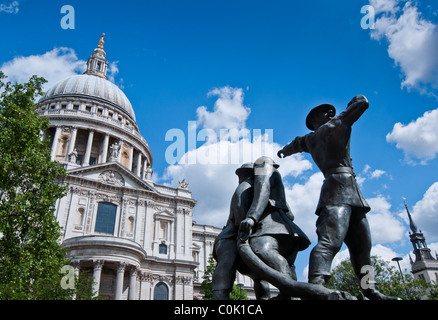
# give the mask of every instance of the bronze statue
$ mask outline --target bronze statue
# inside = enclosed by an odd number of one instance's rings
[[[238,254],[238,231],[241,221],[244,220],[252,202],[253,196],[254,174],[253,163],[245,163],[239,168],[235,172],[239,179],[239,184],[232,197],[229,216],[226,225],[216,239],[213,248],[213,256],[217,263],[212,279],[212,284],[213,300],[228,300],[236,275],[237,268],[242,274],[250,275],[250,270],[245,267]],[[265,299],[269,297],[269,288],[266,282],[261,281],[251,275],[254,280],[254,288],[257,299]]]
[[[310,245],[310,241],[301,229],[293,222],[294,217],[287,203],[283,184],[281,176],[277,169],[279,166],[270,158],[265,156],[258,158],[254,164],[254,196],[250,207],[244,220],[240,223],[239,234],[239,239],[244,242],[249,239],[249,245],[254,252],[265,264],[278,271],[288,276],[293,280],[297,280],[295,272],[294,262],[298,252],[304,250]],[[279,287],[281,294],[276,298],[281,299],[290,299],[289,295],[282,292]]]
[[[213,276],[213,299],[228,299],[235,277],[236,270],[252,277],[255,283],[254,287],[257,299],[265,299],[269,297],[268,282],[277,287],[281,293],[275,299],[289,299],[293,297],[316,299],[354,299],[349,294],[333,290],[317,285],[297,281],[293,265],[298,252],[307,248],[310,244],[308,238],[293,221],[294,217],[287,204],[283,185],[280,174],[277,170],[278,166],[271,158],[262,157],[257,159],[252,170],[251,164],[245,164],[235,172],[239,175],[239,184],[232,198],[230,209],[230,215],[226,226],[216,240],[214,247],[214,256],[218,263]]]
[[[309,264],[309,283],[324,285],[329,278],[332,260],[345,241],[348,248],[353,268],[358,278],[362,278],[361,270],[363,266],[371,266],[370,252],[371,248],[371,237],[366,214],[370,209],[357,184],[350,154],[350,138],[353,125],[369,107],[368,101],[363,95],[358,95],[349,102],[345,111],[337,115],[334,106],[327,104],[319,105],[311,110],[306,119],[306,125],[312,132],[302,137],[298,137],[276,153],[280,158],[301,152],[308,152],[325,177],[316,211],[318,218],[316,224],[316,230],[318,237],[318,242],[311,252]],[[370,299],[389,299],[373,288],[362,289],[364,296]]]

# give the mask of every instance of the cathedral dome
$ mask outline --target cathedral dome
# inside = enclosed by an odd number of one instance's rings
[[[102,77],[89,74],[78,75],[72,76],[59,82],[49,89],[39,102],[41,103],[49,99],[67,96],[71,97],[73,96],[91,98],[105,102],[122,111],[135,121],[135,115],[131,103],[121,89],[111,82]]]
[[[132,105],[121,89],[113,83],[107,80],[106,76],[108,64],[103,46],[103,33],[98,45],[88,59],[86,71],[82,74],[74,75],[60,81],[50,88],[39,100],[38,109],[39,114],[48,118],[51,124],[46,134],[52,142],[51,160],[66,164],[68,169],[79,166],[83,167],[104,164],[111,162],[118,162],[138,177],[142,179],[150,174],[152,163],[152,156],[148,144],[139,131]]]

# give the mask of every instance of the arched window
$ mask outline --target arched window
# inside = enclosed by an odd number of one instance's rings
[[[95,232],[109,234],[114,234],[114,229],[116,216],[117,206],[113,204],[105,202],[99,202],[97,212],[95,228]]]
[[[154,289],[154,300],[167,300],[169,299],[168,294],[168,289],[167,285],[163,282],[158,282]]]

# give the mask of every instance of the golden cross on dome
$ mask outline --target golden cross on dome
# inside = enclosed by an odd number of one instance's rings
[[[102,48],[103,49],[104,40],[103,39],[105,35],[105,33],[102,33],[102,35],[99,41],[99,48]]]

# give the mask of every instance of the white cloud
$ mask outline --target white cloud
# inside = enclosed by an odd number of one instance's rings
[[[386,137],[387,142],[391,142],[396,143],[396,148],[403,150],[407,162],[416,163],[411,161],[413,157],[419,159],[421,164],[426,164],[428,160],[435,158],[438,153],[438,134],[436,129],[438,126],[438,109],[437,109],[423,113],[423,116],[413,121],[407,125],[400,123],[395,124],[392,131]]]
[[[107,73],[107,79],[112,82],[114,83],[115,81],[115,77],[119,72],[118,66],[116,65],[120,62],[118,61],[113,61],[115,62],[111,62],[108,66]]]
[[[44,86],[44,90],[46,90],[61,80],[79,73],[85,71],[86,66],[86,62],[77,58],[75,51],[73,49],[64,47],[59,47],[40,55],[22,56],[16,57],[10,61],[3,63],[0,68],[8,77],[9,81],[22,83],[27,81],[33,75],[43,77],[48,81]]]
[[[222,227],[226,223],[229,213],[229,207],[232,195],[238,184],[238,179],[234,172],[237,166],[225,165],[208,165],[196,164],[194,165],[172,165],[167,168],[166,175],[171,180],[173,185],[185,178],[189,184],[189,188],[193,196],[197,200],[197,204],[194,210],[194,220],[199,223],[212,225]]]
[[[218,141],[214,143],[207,143],[193,150],[187,152],[181,159],[178,164],[172,165],[167,168],[163,179],[170,181],[173,186],[184,178],[190,183],[189,187],[192,192],[193,197],[198,201],[194,211],[194,218],[198,223],[209,224],[221,227],[225,224],[229,214],[229,207],[232,195],[238,184],[238,179],[234,172],[242,163],[255,161],[259,157],[263,155],[268,155],[274,159],[274,153],[282,147],[278,144],[266,142],[263,149],[256,147],[256,142],[245,139],[241,139],[235,142],[227,141]],[[311,164],[300,155],[296,155],[285,159],[281,159],[275,160],[280,166],[279,170],[283,177],[290,176],[296,177],[303,172],[311,168]],[[234,163],[230,163],[231,155],[237,155],[242,155],[241,161]],[[198,159],[196,162],[190,162],[185,160],[188,158]]]
[[[376,255],[380,258],[387,262],[389,262],[389,266],[395,268],[394,270],[395,272],[399,272],[399,268],[397,262],[391,260],[396,257],[401,257],[402,259],[403,260],[399,261],[400,267],[403,273],[407,273],[410,274],[411,268],[409,257],[409,253],[404,255],[405,254],[398,253],[392,250],[392,249],[379,244],[373,246],[371,252],[371,256]]]
[[[47,90],[59,81],[74,75],[82,73],[86,70],[86,61],[79,59],[73,49],[65,47],[59,47],[40,55],[22,56],[16,57],[10,61],[3,63],[0,68],[8,77],[9,81],[21,83],[27,81],[33,74],[44,78],[48,81],[42,89]],[[115,79],[119,72],[118,65],[119,61],[114,61],[109,64],[107,71],[107,76],[108,80],[119,85],[123,90],[123,79],[118,79],[117,84]]]
[[[423,198],[414,205],[411,211],[412,217],[418,229],[422,230],[425,236],[428,241],[434,241],[438,240],[438,182],[436,182],[430,186],[423,196]],[[407,220],[407,216],[406,212],[402,212],[402,217]]]
[[[208,111],[206,106],[199,106],[196,111],[198,119],[198,124],[215,131],[222,129],[229,129],[236,130],[238,135],[239,136],[247,134],[247,129],[245,129],[245,123],[250,113],[250,108],[249,108],[243,104],[244,95],[242,88],[233,88],[229,86],[227,86],[220,88],[215,88],[209,91],[208,96],[216,96],[218,97],[214,105],[213,112]]]
[[[359,186],[362,187],[363,183],[367,180],[366,179],[364,176],[358,175],[357,177],[356,175],[356,180]]]
[[[375,6],[376,13],[385,13],[375,20],[375,28],[371,33],[372,38],[378,40],[385,38],[388,42],[388,54],[400,68],[404,76],[402,86],[408,89],[415,88],[426,94],[431,89],[438,89],[438,26],[423,18],[417,7],[410,1],[406,2],[400,14],[397,6],[399,1],[377,0],[369,2]]]
[[[321,187],[324,179],[322,172],[315,173],[302,184],[296,183],[291,186],[285,185],[287,200],[295,217],[295,222],[306,234],[312,242],[317,241],[315,224],[317,219],[315,212],[319,199]]]
[[[4,4],[0,4],[0,12],[10,13],[17,14],[19,11],[19,4],[17,1],[13,1],[12,3],[8,5]]]
[[[377,169],[373,171],[370,174],[370,178],[373,179],[377,179],[384,175],[386,172],[383,170]]]
[[[364,174],[368,173],[371,168],[367,163],[364,167],[363,172]]]
[[[388,13],[394,13],[398,11],[397,2],[399,1],[395,0],[370,0],[370,5],[374,8],[375,12],[375,14],[378,14],[383,12]]]
[[[367,218],[370,226],[371,235],[373,243],[388,243],[398,241],[402,239],[405,235],[406,230],[404,226],[398,218],[390,211],[391,205],[387,199],[380,195],[373,198],[367,199],[367,201],[371,207],[371,211],[367,214]]]
[[[384,175],[388,174],[386,172],[386,171],[378,169],[372,170],[371,171],[371,167],[367,164],[366,164],[363,170],[360,174],[356,176],[356,180],[361,187],[367,179],[378,179]]]
[[[238,184],[237,177],[234,172],[242,163],[255,161],[258,157],[265,155],[274,159],[280,166],[279,170],[283,177],[296,177],[306,170],[311,169],[312,164],[300,154],[283,159],[277,158],[276,152],[282,147],[273,141],[273,137],[265,134],[257,135],[247,129],[245,123],[250,113],[250,109],[244,105],[243,93],[242,89],[228,87],[216,88],[210,91],[209,95],[217,96],[213,112],[209,112],[205,106],[197,108],[198,124],[202,125],[201,130],[210,130],[217,132],[226,129],[236,134],[231,134],[231,139],[221,140],[219,134],[214,135],[212,141],[208,141],[195,149],[185,152],[177,164],[168,166],[162,178],[174,185],[185,177],[193,196],[198,201],[194,211],[194,218],[198,223],[209,224],[221,227],[225,224],[229,214],[229,207],[232,195]]]
[[[381,258],[386,261],[392,261],[393,258],[400,255],[401,254],[397,253],[390,248],[387,247],[380,244],[377,244],[373,246],[371,250],[371,256],[373,256],[375,255]]]

